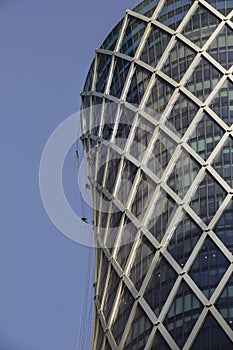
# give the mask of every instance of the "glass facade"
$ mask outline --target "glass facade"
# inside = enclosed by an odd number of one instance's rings
[[[89,71],[82,95],[82,114],[83,142],[89,167],[89,175],[92,191],[96,240],[95,317],[92,349],[97,350],[163,350],[167,349],[220,350],[233,350],[233,344],[233,5],[233,1],[187,0],[144,0],[132,11],[128,11],[125,17],[112,31],[99,49]]]

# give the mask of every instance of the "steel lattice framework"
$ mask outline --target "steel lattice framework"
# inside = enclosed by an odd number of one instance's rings
[[[94,213],[97,240],[101,247],[96,252],[95,317],[93,349],[101,350],[108,349],[233,349],[233,341],[233,167],[233,19],[232,1],[146,0],[132,11],[128,10],[124,19],[115,27],[96,54],[88,75],[82,96],[83,141],[89,165],[89,172],[96,209]],[[112,210],[105,213],[102,205],[107,199]],[[142,146],[139,151],[132,146],[136,140]],[[130,232],[130,238],[124,243],[126,229]],[[132,186],[123,182],[127,178]],[[124,141],[119,142],[119,134]]]

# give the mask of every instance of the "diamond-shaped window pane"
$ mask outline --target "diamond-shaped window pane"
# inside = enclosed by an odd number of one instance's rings
[[[215,159],[212,165],[213,167],[221,176],[228,184],[231,187],[233,187],[233,140],[230,136],[229,138],[222,149],[218,155]]]
[[[228,324],[232,329],[233,331],[233,275],[227,283],[223,291],[215,304],[216,308],[218,309],[222,316]]]
[[[118,103],[107,99],[105,99],[104,108],[103,112],[102,110],[103,116],[103,130],[105,130],[105,128],[108,124],[112,124],[114,126],[116,118],[117,118],[117,112],[119,105]],[[103,131],[103,137],[106,139],[108,139],[105,134]]]
[[[112,204],[109,211],[110,212],[108,218],[107,224],[108,228],[103,230],[105,234],[105,245],[112,253],[113,248],[115,245],[116,238],[118,233],[122,218],[124,214],[112,203]]]
[[[148,99],[146,104],[146,108],[145,109],[147,113],[152,115],[153,117],[155,113],[161,114],[165,109],[166,108],[174,90],[174,87],[173,87],[163,80],[161,78],[157,77],[155,80],[155,82]]]
[[[140,103],[145,93],[151,77],[151,74],[145,69],[139,66],[136,66],[135,72],[132,79],[127,97],[127,101],[138,106]]]
[[[161,11],[158,17],[158,21],[170,27],[175,30],[186,15],[192,3],[190,0],[179,0],[181,1],[173,0],[169,0],[164,3],[164,6]]]
[[[97,174],[97,181],[101,186],[103,185],[103,181],[105,170],[107,159],[108,151],[108,147],[102,143],[101,145],[100,143],[99,154],[99,162]]]
[[[229,265],[229,262],[225,256],[216,245],[210,238],[206,238],[206,239],[194,263],[193,264],[189,274],[194,281],[197,285],[202,291],[208,299],[210,298],[226,271]]]
[[[218,350],[222,349],[223,350],[232,350],[232,347],[233,343],[224,331],[224,330],[220,325],[210,313],[209,312],[205,321],[201,327],[196,339],[193,344],[192,349],[197,350],[201,349],[210,350],[208,349]]]
[[[197,45],[201,47],[202,47],[209,38],[216,28],[220,21],[219,19],[203,6],[199,5],[197,9],[190,19],[190,20],[182,32],[186,37]]]
[[[131,312],[134,301],[133,297],[125,285],[124,284],[121,293],[120,298],[117,305],[117,310],[113,324],[112,328],[112,332],[116,341],[117,344],[119,344],[122,335]]]
[[[207,2],[221,13],[225,16],[229,15],[228,14],[232,9],[232,0],[220,0],[222,1],[216,0],[207,0]]]
[[[101,208],[102,213],[101,218],[101,228],[104,230],[106,228],[108,219],[108,214],[109,213],[105,212],[106,208],[107,205],[108,205],[108,206],[107,210],[108,209],[111,207],[111,203],[108,199],[103,193],[102,196],[102,203]],[[104,209],[103,211],[102,209],[103,207]],[[106,205],[106,204],[107,203],[109,204]]]
[[[147,302],[153,311],[155,312],[156,316],[160,316],[159,315],[166,301],[177,278],[177,274],[176,273],[166,259],[160,257],[157,262],[157,264],[154,270],[145,292],[144,297]]]
[[[136,237],[137,231],[137,229],[131,221],[126,217],[120,234],[119,247],[116,258],[118,262],[124,271],[124,269],[127,261],[127,257],[128,257],[130,253]]]
[[[159,1],[160,0],[144,0],[132,10],[134,11],[141,14],[146,16],[151,17]]]
[[[91,134],[97,136],[98,136],[101,122],[101,115],[103,100],[101,97],[93,96],[91,96],[91,105],[92,107],[90,111],[90,122]]]
[[[138,119],[137,124],[137,128],[135,129],[135,133],[133,142],[130,149],[130,153],[137,159],[142,162],[142,159],[151,139],[154,132],[155,126],[151,123],[141,116]]]
[[[97,92],[102,92],[102,94],[105,90],[106,85],[109,75],[109,71],[111,63],[112,57],[113,56],[110,56],[102,54],[98,54],[97,57],[97,68],[96,81],[96,85],[95,87]]]
[[[157,140],[156,140],[151,153],[147,166],[156,176],[160,178],[161,177],[169,162],[174,152],[176,145],[165,133],[161,132],[160,132]]]
[[[209,157],[211,153],[221,139],[224,133],[223,129],[210,117],[205,113],[204,113],[194,132],[193,133],[188,142],[189,144],[194,150],[196,152],[205,160]]]
[[[177,344],[178,344],[179,348],[183,347],[195,324],[201,312],[203,307],[198,299],[185,282],[182,282],[179,288],[178,292],[172,305],[164,321],[164,325],[172,336]]]
[[[128,18],[128,22],[124,35],[120,50],[120,52],[127,55],[134,56],[139,45],[145,30],[146,26],[146,22],[143,21],[135,17],[129,16]]]
[[[158,62],[165,50],[170,40],[170,35],[165,32],[164,32],[159,28],[152,26],[151,31],[147,39],[143,50],[140,59],[146,63],[154,67],[156,67],[156,66]]]
[[[211,103],[210,106],[217,115],[230,127],[233,123],[233,83],[229,80],[227,79],[223,85],[218,91]]]
[[[108,281],[108,285],[106,297],[104,304],[103,310],[105,317],[106,321],[110,320],[109,319],[110,314],[112,310],[112,306],[114,302],[118,288],[120,283],[120,279],[119,277],[113,268],[111,268],[111,270],[110,277]]]
[[[114,187],[116,179],[118,174],[118,170],[120,163],[121,159],[119,154],[115,151],[112,149],[110,149],[109,162],[108,160],[107,166],[107,170],[105,186],[107,190],[111,193],[113,192]]]
[[[133,322],[130,328],[130,331],[127,338],[126,342],[124,346],[124,350],[131,350],[133,349],[142,350],[144,349],[152,329],[152,323],[141,307],[142,306],[138,306]]]
[[[209,223],[217,211],[219,207],[223,201],[226,195],[225,191],[223,189],[213,177],[207,173],[199,186],[191,201],[190,205],[192,209],[196,212],[200,219],[204,221],[207,225]]]
[[[115,63],[113,77],[110,92],[110,94],[118,98],[120,98],[124,86],[126,81],[130,66],[130,62],[128,61],[123,60],[122,58],[116,57],[115,58]]]
[[[143,237],[138,248],[137,249],[134,260],[131,267],[130,274],[130,278],[134,284],[137,289],[139,290],[151,264],[153,258],[156,251],[155,247],[151,244],[145,236],[143,236]]]
[[[169,114],[166,121],[166,126],[175,133],[179,137],[183,136],[196,114],[198,110],[198,107],[190,100],[185,95],[181,93],[176,101]]]
[[[120,119],[116,135],[115,144],[121,148],[122,149],[124,149],[127,141],[134,122],[135,116],[135,112],[122,105],[121,108],[120,115]]]
[[[221,32],[211,44],[208,50],[209,54],[215,58],[225,69],[229,69],[232,66],[233,62],[233,31],[226,25],[225,25]]]
[[[101,49],[105,49],[107,50],[114,51],[116,44],[117,40],[118,40],[121,28],[123,21],[122,19],[115,27],[111,32],[107,38],[106,39],[101,46]]]
[[[231,253],[233,253],[233,200],[231,200],[229,204],[221,216],[214,228],[214,231],[221,240],[224,243]]]
[[[156,185],[145,173],[141,173],[141,178],[137,186],[136,191],[131,208],[131,212],[139,219],[137,220],[142,220],[147,209],[150,204],[152,197],[156,187]]]
[[[105,208],[110,206],[110,202],[102,192],[97,189],[95,191],[95,207],[98,208],[95,212],[96,224],[98,225],[98,229],[96,230],[96,234],[98,234],[98,237],[101,243],[104,237],[107,219],[108,217],[107,213],[105,212]],[[102,205],[103,203],[103,207],[102,209]]]
[[[187,213],[182,213],[181,219],[178,224],[168,244],[167,249],[168,251],[182,268],[184,266],[192,252],[194,248],[202,233],[202,231],[196,223],[192,219]]]
[[[172,189],[175,193],[183,199],[187,192],[192,186],[192,184],[200,169],[200,165],[193,159],[189,153],[183,150],[179,156],[178,160],[176,162],[173,170],[167,182],[167,183]]]
[[[185,45],[180,41],[178,39],[173,48],[170,52],[167,60],[164,65],[162,69],[162,71],[174,80],[178,82],[180,81],[186,72],[189,67],[195,56],[195,52]]]
[[[121,182],[118,190],[117,197],[123,204],[125,206],[128,199],[128,197],[131,191],[138,168],[132,163],[128,160],[125,160],[124,163],[123,170],[121,176]],[[115,171],[115,170],[113,166],[113,171]]]
[[[155,237],[159,242],[161,242],[171,221],[174,216],[177,206],[175,202],[164,191],[161,191],[161,193],[157,200],[156,200],[152,210],[148,225],[147,226],[149,230]]]
[[[222,75],[221,74],[214,66],[209,63],[206,59],[202,58],[201,60],[195,69],[191,77],[190,77],[186,86],[190,92],[191,92],[202,101],[205,101],[206,99],[213,90],[220,79]]]

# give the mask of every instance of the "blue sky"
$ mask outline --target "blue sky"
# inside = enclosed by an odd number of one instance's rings
[[[1,179],[1,223],[0,246],[0,350],[77,350],[77,331],[79,323],[82,294],[86,281],[88,257],[88,249],[70,241],[57,231],[50,221],[41,203],[38,182],[38,172],[41,154],[48,137],[61,122],[79,109],[80,104],[79,93],[82,89],[83,83],[95,50],[122,16],[127,8],[133,8],[139,2],[130,0],[108,0],[90,1],[68,0],[0,0],[0,105],[1,127],[0,131]],[[71,156],[70,179],[68,170],[65,181],[69,184],[73,172]],[[70,185],[70,193],[75,201],[76,197]]]

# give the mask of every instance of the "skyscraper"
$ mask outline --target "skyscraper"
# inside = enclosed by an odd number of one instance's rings
[[[92,187],[96,238],[99,247],[96,251],[95,311],[93,349],[162,350],[166,349],[233,350],[233,113],[233,2],[229,0],[154,0],[145,0],[132,11],[128,10],[125,17],[112,31],[99,49],[89,71],[82,96],[82,108],[83,142],[89,164],[89,176]]]

